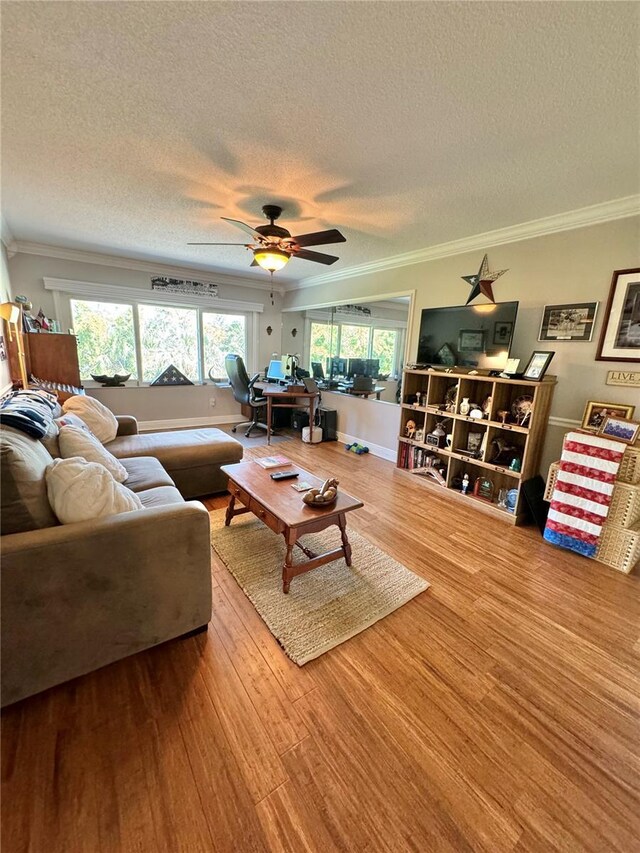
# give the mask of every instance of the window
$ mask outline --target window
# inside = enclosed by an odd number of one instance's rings
[[[332,328],[331,324],[311,322],[310,345],[310,362],[319,362],[326,368],[328,360],[334,353],[332,353]]]
[[[341,324],[340,352],[340,356],[344,358],[368,358],[369,352],[370,327],[366,326]]]
[[[371,358],[379,360],[379,369],[382,374],[391,374],[395,372],[396,366],[396,351],[398,335],[398,330],[374,328],[373,331],[372,341]]]
[[[167,306],[140,304],[138,308],[139,312],[140,346],[143,381],[150,382],[156,379],[171,363],[192,381],[197,381],[199,377],[197,314],[196,309],[178,308]]]
[[[130,374],[136,380],[137,374],[133,306],[129,304],[119,304],[108,302],[88,301],[71,299],[71,310],[73,327],[77,337],[80,374],[83,379],[89,379],[91,374],[124,375]]]
[[[203,329],[204,370],[206,376],[210,374],[217,378],[226,378],[225,357],[228,353],[241,355],[246,364],[246,318],[242,315],[220,314],[206,311],[202,313]]]

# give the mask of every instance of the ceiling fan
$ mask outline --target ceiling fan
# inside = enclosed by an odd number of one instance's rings
[[[346,242],[346,238],[336,229],[321,231],[292,237],[290,231],[275,224],[275,220],[279,218],[283,209],[276,205],[267,204],[261,208],[269,223],[254,228],[238,220],[222,217],[226,221],[241,229],[254,239],[249,243],[188,243],[188,245],[241,246],[252,251],[254,258],[251,266],[259,266],[271,273],[281,269],[294,257],[328,265],[335,263],[339,257],[319,252],[309,251],[304,247]]]

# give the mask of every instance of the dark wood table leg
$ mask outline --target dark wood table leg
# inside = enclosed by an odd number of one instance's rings
[[[230,498],[229,503],[227,507],[225,519],[225,526],[229,526],[233,517],[234,513],[235,500],[235,496],[231,494]]]
[[[289,528],[284,531],[284,536],[287,547],[285,561],[282,572],[283,590],[285,594],[289,592],[290,584],[293,575],[290,571],[293,567],[293,551],[296,541],[296,530]]]
[[[348,540],[346,529],[346,517],[344,513],[340,513],[338,516],[338,524],[341,534],[342,543],[345,554],[345,561],[348,567],[352,565],[352,553],[350,544]]]
[[[267,396],[267,444],[270,445],[271,434],[272,428],[272,400],[271,396]]]

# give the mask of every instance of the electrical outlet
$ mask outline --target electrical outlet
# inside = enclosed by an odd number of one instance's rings
[[[211,397],[209,401],[209,406],[212,408],[214,408],[216,404],[216,399],[215,397]]]

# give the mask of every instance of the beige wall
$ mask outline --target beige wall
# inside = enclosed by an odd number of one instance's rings
[[[640,390],[605,385],[608,370],[625,367],[625,363],[599,362],[594,360],[613,270],[640,267],[640,218],[636,217],[490,248],[487,252],[491,270],[509,269],[494,286],[496,301],[518,300],[520,304],[512,352],[524,364],[534,349],[554,350],[556,354],[549,370],[558,380],[551,413],[555,419],[580,420],[587,398],[640,405]],[[416,359],[420,314],[423,308],[465,304],[470,287],[460,278],[478,271],[483,252],[477,251],[387,271],[365,275],[287,293],[284,307],[299,310],[309,307],[416,289],[413,329],[409,345],[409,359]],[[537,341],[543,305],[579,301],[600,301],[593,341],[589,343],[553,343]],[[541,471],[545,473],[545,465],[559,454],[562,436],[568,426],[557,424],[549,429]],[[352,420],[345,420],[339,429],[353,434]],[[393,447],[395,436],[390,435],[385,445]]]
[[[8,260],[5,246],[2,242],[1,274],[0,281],[0,302],[10,301],[12,297],[12,292],[8,266]],[[8,360],[0,361],[0,393],[2,393],[11,385],[11,379]],[[7,352],[7,331],[6,324],[2,323],[2,329],[0,332],[5,339],[5,352]]]
[[[133,414],[143,421],[183,420],[209,418],[216,419],[226,414],[238,416],[240,409],[228,390],[219,389],[208,383],[203,386],[185,386],[178,388],[138,388],[96,389],[92,393],[119,414]],[[150,272],[48,257],[19,253],[9,260],[9,270],[14,294],[25,294],[33,303],[35,312],[41,306],[47,316],[55,317],[53,293],[44,289],[43,278],[48,277],[150,290]],[[264,304],[264,312],[258,315],[256,364],[247,366],[249,370],[261,370],[267,362],[272,350],[281,350],[281,297],[275,293],[273,307],[268,291],[221,283],[219,290],[219,298]],[[193,278],[207,278],[207,274],[193,271]],[[217,400],[215,409],[209,407],[209,401],[214,396]],[[266,329],[270,324],[273,330],[272,336],[267,336]]]

